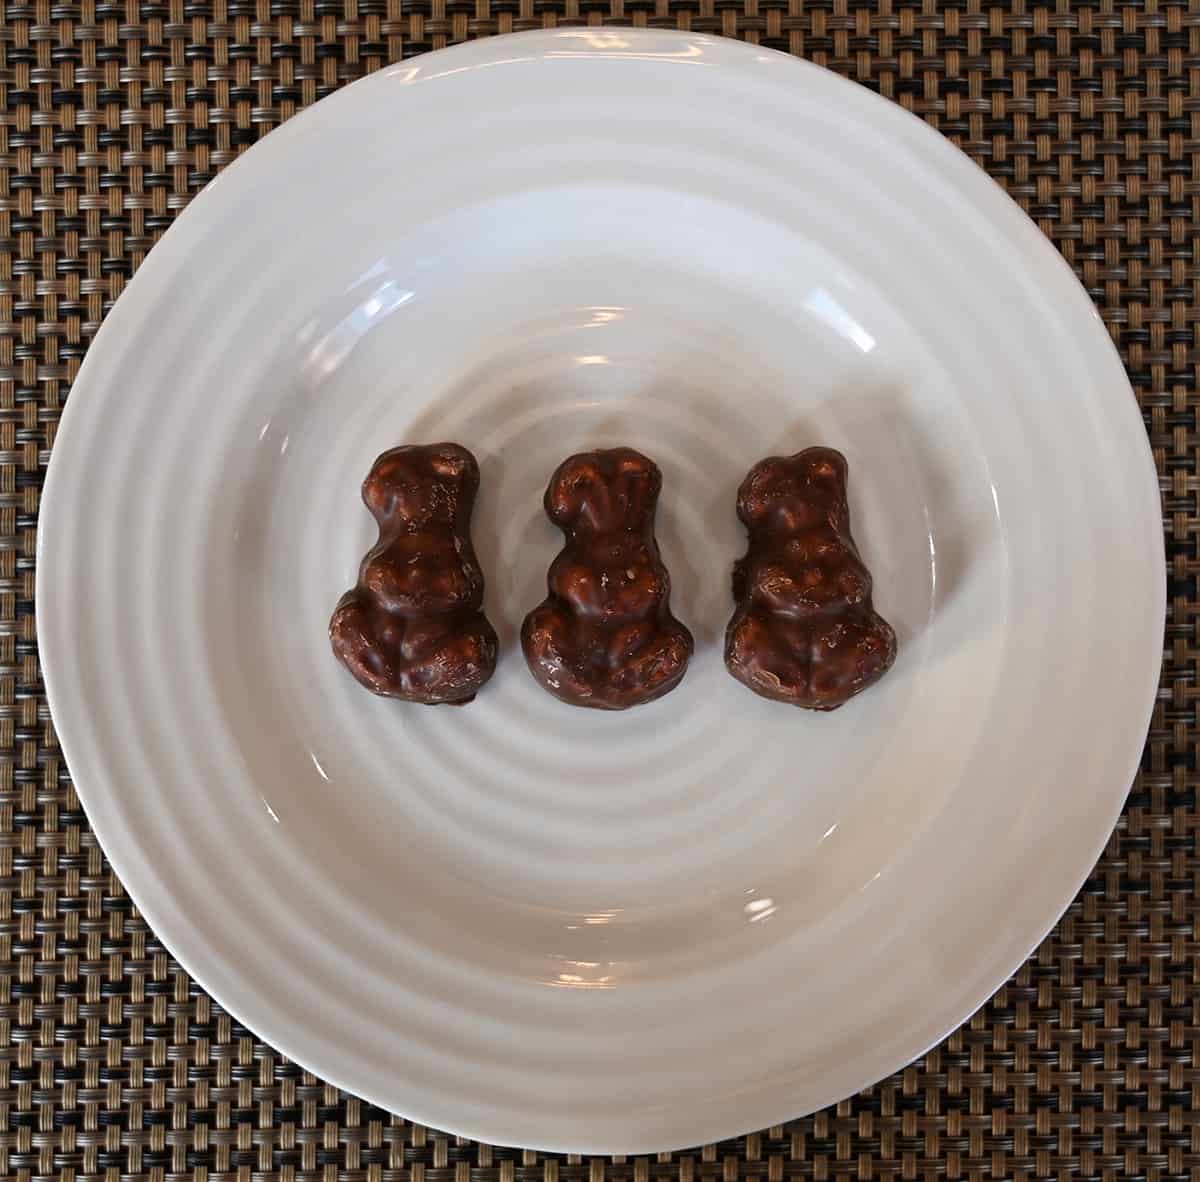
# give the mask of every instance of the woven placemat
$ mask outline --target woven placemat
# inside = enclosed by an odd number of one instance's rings
[[[1200,440],[1198,375],[1200,79],[1200,3],[850,0],[55,0],[0,8],[0,901],[0,1174],[55,1179],[285,1179],[357,1182],[620,1182],[812,1178],[1200,1178],[1197,799]],[[833,1109],[741,1140],[653,1158],[592,1160],[476,1145],[415,1126],[324,1085],[263,1044],[202,993],[155,940],[110,872],[83,815],[58,749],[39,680],[33,598],[39,492],[60,412],[88,341],[157,236],[223,164],[301,108],[367,71],[466,38],[564,23],[672,26],[744,38],[810,58],[894,99],[940,129],[1010,191],[1074,267],[1111,329],[1137,389],[1165,494],[1170,590],[1167,661],[1143,768],[1099,867],[1041,950],[973,1020],[914,1066]]]

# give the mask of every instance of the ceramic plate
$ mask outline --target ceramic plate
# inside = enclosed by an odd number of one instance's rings
[[[571,29],[484,41],[385,69],[285,124],[203,192],[149,257],[103,327],[72,390],[49,472],[39,534],[37,623],[52,711],[78,790],[111,861],[159,936],[221,1003],[277,1047],[327,1079],[414,1119],[484,1140],[577,1151],[660,1151],[769,1125],[839,1099],[903,1065],[968,1016],[1026,956],[1073,896],[1108,837],[1134,772],[1154,693],[1164,618],[1163,552],[1154,471],[1135,401],[1100,319],[1060,258],[985,175],[914,117],[829,73],[754,47],[685,34]],[[756,698],[723,672],[720,647],[741,536],[734,489],[752,462],[820,441],[847,453],[854,529],[901,646],[883,683],[831,716],[814,715]],[[416,707],[370,697],[331,658],[326,621],[374,534],[358,490],[375,454],[402,441],[465,443],[483,466],[474,532],[504,653],[494,682],[466,709]],[[681,688],[624,715],[570,709],[534,685],[515,640],[562,539],[544,519],[539,498],[554,465],[576,449],[620,442],[645,450],[665,472],[658,535],[698,652]]]

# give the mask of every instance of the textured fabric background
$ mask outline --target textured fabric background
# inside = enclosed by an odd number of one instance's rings
[[[1198,806],[1200,535],[1197,160],[1200,149],[1200,2],[804,0],[40,0],[0,5],[0,1174],[26,1179],[353,1182],[775,1182],[796,1178],[1200,1178]],[[552,25],[608,22],[685,28],[740,37],[807,57],[886,95],[937,126],[1018,199],[1075,269],[1119,344],[1144,413],[1164,491],[1170,594],[1165,672],[1142,770],[1100,865],[1042,949],[974,1019],[923,1060],[834,1109],[736,1141],[650,1159],[583,1159],[480,1146],[413,1125],[323,1085],[263,1044],[204,996],[154,939],[109,871],[72,789],[40,688],[33,603],[39,491],[60,413],[88,341],[157,236],[221,166],[295,112],[362,74],[462,39]]]

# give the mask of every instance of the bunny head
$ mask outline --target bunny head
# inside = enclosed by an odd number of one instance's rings
[[[458,522],[468,519],[480,478],[478,464],[469,451],[452,442],[432,445],[407,445],[390,450],[379,456],[363,484],[363,500],[382,528],[405,531],[433,528],[453,528]]]
[[[567,533],[641,532],[650,527],[661,485],[661,473],[653,461],[629,447],[575,454],[562,463],[551,478],[545,496],[545,509],[551,520]]]
[[[787,457],[775,456],[762,460],[751,469],[739,488],[737,506],[738,516],[751,531],[763,528],[794,532],[826,524],[841,533],[849,528],[846,494],[847,464],[844,456],[833,448],[813,447]]]

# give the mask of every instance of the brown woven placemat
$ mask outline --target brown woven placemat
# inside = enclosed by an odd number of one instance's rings
[[[1198,808],[1200,444],[1198,373],[1200,80],[1200,2],[824,0],[40,0],[0,7],[0,895],[0,1173],[25,1179],[295,1179],[301,1182],[783,1182],[787,1178],[1200,1178]],[[596,1160],[479,1146],[415,1126],[337,1091],[296,1068],[219,1009],[170,958],[134,910],[97,848],[60,757],[39,680],[32,593],[39,490],[60,412],[87,342],[158,234],[224,164],[297,110],[374,68],[466,38],[557,24],[614,21],[735,35],[808,57],[895,99],[947,134],[1019,200],[1076,270],[1110,327],[1138,391],[1165,494],[1170,590],[1167,663],[1142,771],[1100,866],[1040,951],[972,1021],[917,1064],[837,1108],[737,1141],[653,1158]]]

